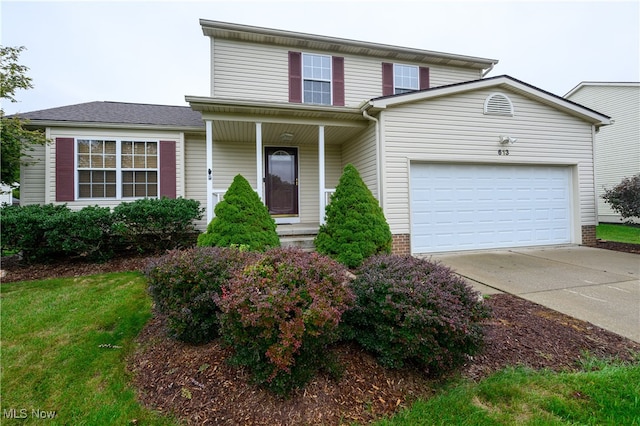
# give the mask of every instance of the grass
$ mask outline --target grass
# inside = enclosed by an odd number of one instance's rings
[[[135,348],[134,339],[151,315],[151,302],[142,276],[137,273],[116,273],[84,277],[4,284],[0,285],[0,310],[2,321],[0,388],[0,424],[9,424],[11,415],[26,417],[19,424],[40,424],[43,420],[36,416],[55,412],[55,418],[45,421],[53,425],[94,425],[111,424],[178,425],[177,421],[144,408],[137,401],[126,370],[126,360]],[[459,381],[444,386],[437,396],[426,401],[420,401],[390,419],[379,422],[378,426],[401,425],[502,425],[506,424],[555,425],[585,424],[640,425],[640,364],[622,365],[591,360],[583,365],[584,373],[568,373],[536,372],[519,368],[502,371],[478,383]]]
[[[596,237],[603,240],[627,243],[640,244],[640,226],[634,226],[618,224],[599,224],[596,228]]]
[[[133,340],[150,317],[150,300],[147,294],[144,278],[138,273],[116,273],[86,277],[3,284],[0,288],[2,324],[1,389],[1,423],[5,424],[9,417],[26,417],[20,424],[29,424],[42,422],[38,415],[55,412],[55,418],[47,424],[97,425],[102,424],[129,424],[135,419],[140,424],[175,424],[170,420],[145,409],[138,404],[126,371],[126,358],[133,350]]]
[[[439,395],[427,401],[418,401],[408,410],[402,412],[390,419],[378,422],[376,426],[425,425],[505,425],[509,424],[534,425],[640,425],[640,365],[609,365],[597,371],[570,373],[536,372],[522,368],[504,370],[479,383],[462,382],[451,386]]]

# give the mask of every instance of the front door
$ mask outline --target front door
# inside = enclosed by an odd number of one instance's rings
[[[266,175],[265,184],[265,194],[266,204],[271,215],[275,217],[298,217],[298,177],[297,148],[281,148],[269,147],[265,149],[265,171]]]

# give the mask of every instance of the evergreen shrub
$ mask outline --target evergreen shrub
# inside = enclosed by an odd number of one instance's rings
[[[345,167],[335,192],[326,208],[326,222],[321,226],[314,242],[317,251],[333,258],[350,268],[356,268],[367,258],[375,254],[391,252],[392,240],[390,229],[383,212],[376,199],[361,178],[354,165],[349,164]]]
[[[444,265],[408,256],[380,255],[369,258],[358,270],[356,279],[350,283],[356,297],[355,306],[344,315],[346,336],[354,339],[366,349],[374,353],[382,364],[388,367],[399,368],[410,362],[415,362],[427,368],[431,374],[436,376],[462,364],[468,355],[475,353],[484,341],[480,322],[489,315],[487,308],[479,299],[479,294]]]
[[[353,295],[347,284],[344,267],[328,257],[295,249],[276,248],[265,252],[259,259],[236,274],[223,290],[219,305],[222,312],[220,319],[223,339],[234,349],[233,362],[248,367],[254,380],[279,394],[286,394],[308,382],[319,369],[326,367],[331,370],[331,361],[327,354],[327,347],[339,338],[338,326],[342,315],[352,303]]]
[[[198,246],[220,246],[224,247],[237,246],[245,246],[254,251],[264,251],[270,248],[280,246],[280,241],[276,231],[276,223],[269,213],[266,207],[255,191],[251,187],[249,183],[242,175],[238,174],[235,178],[225,194],[224,199],[215,206],[215,216],[208,225],[206,232],[198,237]]]
[[[207,343],[219,335],[218,315],[219,311],[216,302],[221,293],[222,286],[226,284],[236,269],[243,267],[255,255],[232,248],[210,247],[196,247],[185,250],[173,250],[163,256],[153,260],[148,264],[145,272],[149,285],[149,290],[159,311],[167,315],[170,334],[178,340],[193,343]]]
[[[134,249],[141,253],[156,253],[171,249],[193,246],[197,237],[194,221],[202,218],[203,210],[200,206],[200,202],[196,200],[181,198],[172,199],[164,197],[159,199],[146,198],[128,202],[124,202],[116,206],[113,211],[113,218],[114,222],[113,233],[123,241],[129,248]]]

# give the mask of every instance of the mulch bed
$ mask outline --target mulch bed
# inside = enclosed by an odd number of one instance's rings
[[[390,370],[380,367],[371,355],[351,344],[342,344],[331,349],[345,370],[338,381],[323,373],[304,388],[296,391],[286,400],[250,383],[246,370],[229,366],[226,362],[230,352],[218,341],[196,347],[167,338],[164,317],[156,314],[137,337],[138,349],[131,357],[128,364],[142,403],[150,408],[182,418],[189,424],[229,424],[275,425],[340,424],[353,422],[368,423],[408,406],[417,398],[429,398],[439,383],[416,366],[398,370]],[[591,356],[634,361],[633,353],[640,353],[640,344],[592,325],[511,295],[499,294],[485,300],[493,311],[492,318],[485,322],[486,345],[483,351],[472,358],[459,370],[459,374],[472,380],[478,380],[508,366],[522,365],[537,369],[547,368],[557,371],[571,371],[579,368],[578,361],[587,353]],[[15,260],[2,260],[2,268],[7,274],[3,282],[143,269],[147,261],[145,257],[130,257],[95,265],[81,262],[26,266]],[[640,254],[640,246],[634,245],[608,244],[600,241],[601,247]]]

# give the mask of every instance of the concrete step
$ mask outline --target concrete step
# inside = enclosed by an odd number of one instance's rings
[[[280,237],[280,242],[282,247],[296,247],[301,249],[305,251],[315,251],[314,240],[315,236],[311,235],[295,235],[291,236],[284,236]]]

